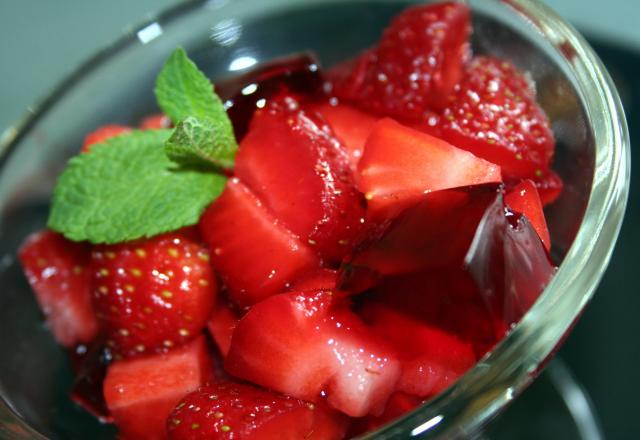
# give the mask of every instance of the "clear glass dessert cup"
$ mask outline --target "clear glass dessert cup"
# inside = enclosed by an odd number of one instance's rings
[[[115,438],[113,429],[102,425],[70,403],[67,396],[72,377],[64,353],[48,334],[29,288],[15,260],[16,249],[27,234],[45,226],[49,199],[54,181],[67,159],[76,152],[85,133],[104,123],[133,123],[156,110],[152,93],[154,76],[171,50],[181,44],[213,79],[227,77],[272,58],[302,51],[314,51],[326,67],[372,44],[392,15],[411,2],[383,1],[280,0],[267,2],[254,0],[212,0],[190,2],[168,11],[109,46],[77,70],[25,118],[3,134],[0,143],[0,329],[0,437],[7,439],[58,438]],[[561,198],[546,210],[559,269],[536,303],[500,344],[444,393],[411,413],[365,438],[420,437],[431,438],[471,436],[503,409],[533,381],[558,348],[589,301],[607,265],[620,228],[628,194],[630,166],[629,138],[623,111],[613,83],[596,55],[579,34],[541,3],[531,0],[479,0],[469,2],[474,11],[473,47],[476,53],[488,53],[506,58],[530,74],[537,86],[538,100],[551,118],[558,143],[554,167],[567,184]]]

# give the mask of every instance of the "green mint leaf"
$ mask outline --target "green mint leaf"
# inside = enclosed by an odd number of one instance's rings
[[[72,240],[96,243],[116,243],[159,234],[197,223],[202,212],[222,191],[226,180],[222,175],[178,168],[164,153],[164,144],[171,134],[170,130],[136,131],[109,139],[101,145],[94,145],[89,153],[79,155],[71,159],[57,182],[54,192],[48,226]]]
[[[224,119],[228,120],[223,104],[218,96],[214,93],[213,85],[209,80],[188,57],[183,48],[177,48],[165,63],[156,80],[155,93],[157,101],[164,113],[168,115],[175,124],[190,116],[201,118]]]
[[[216,168],[229,169],[233,168],[235,154],[238,148],[233,133],[228,131],[226,125],[221,123],[219,119],[200,119],[190,116],[177,124],[172,135],[165,144],[165,151],[168,157],[175,162],[182,165],[199,165],[212,166]]]

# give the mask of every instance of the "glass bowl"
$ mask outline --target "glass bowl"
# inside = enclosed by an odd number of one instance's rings
[[[214,80],[238,73],[259,62],[292,53],[313,50],[325,67],[350,56],[374,42],[390,17],[411,2],[393,1],[282,0],[266,2],[254,0],[202,0],[187,3],[166,12],[102,50],[68,78],[27,117],[4,133],[0,141],[0,349],[4,355],[0,364],[0,437],[7,439],[114,439],[114,429],[100,424],[70,403],[67,396],[72,377],[63,350],[57,346],[43,325],[37,305],[15,259],[16,249],[27,234],[45,226],[51,189],[66,160],[77,151],[85,133],[105,123],[133,123],[156,110],[152,93],[154,76],[170,52],[180,44]],[[622,107],[609,75],[582,37],[541,3],[531,0],[470,0],[474,13],[473,47],[476,53],[489,53],[509,59],[531,75],[537,86],[540,104],[549,114],[558,143],[554,166],[567,185],[560,199],[546,210],[554,244],[553,255],[560,264],[559,270],[533,307],[502,342],[448,390],[415,411],[365,438],[447,437],[470,436],[509,404],[540,372],[557,349],[591,297],[607,265],[619,231],[627,198],[630,171],[629,140]]]

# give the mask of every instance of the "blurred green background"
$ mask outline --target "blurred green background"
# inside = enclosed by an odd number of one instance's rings
[[[175,0],[99,0],[91,1],[69,0],[0,0],[0,132],[26,112],[31,104],[44,97],[49,90],[98,48],[103,48],[124,32],[133,30],[136,24],[151,19],[157,11],[181,3]],[[640,344],[636,341],[640,331],[640,298],[634,275],[640,241],[638,223],[637,183],[634,179],[627,219],[611,265],[598,292],[560,354],[591,396],[606,438],[618,439],[639,438],[640,432],[634,419],[640,385],[636,372],[640,357]],[[640,105],[640,26],[636,23],[640,13],[640,2],[629,0],[610,0],[606,2],[571,0],[547,0],[548,4],[579,27],[594,44],[617,82],[625,103],[633,139],[638,139],[638,109]],[[550,430],[550,438],[563,438],[561,433]],[[553,413],[541,421],[553,424]],[[523,432],[517,438],[536,438]]]

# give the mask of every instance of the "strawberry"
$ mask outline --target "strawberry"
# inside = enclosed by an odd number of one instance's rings
[[[447,102],[447,98],[463,75],[463,70],[470,53],[468,39],[471,31],[469,7],[456,2],[446,2],[438,4],[415,6],[407,9],[394,18],[390,25],[384,32],[378,44],[361,55],[348,75],[341,74],[334,82],[335,95],[380,115],[397,117],[401,120],[415,121],[428,119],[431,109],[441,109]]]
[[[293,292],[274,296],[254,306],[239,322],[234,333],[228,355],[225,361],[225,369],[232,375],[304,400],[316,401],[323,391],[326,395],[328,404],[350,416],[358,417],[371,413],[379,413],[395,386],[400,374],[400,368],[394,352],[374,335],[346,305],[337,300],[331,291],[317,291],[300,293]]]
[[[80,152],[85,153],[90,151],[92,145],[101,143],[112,137],[127,133],[131,131],[131,128],[126,126],[121,125],[109,124],[110,125],[105,125],[88,134],[85,138]]]
[[[564,184],[561,178],[557,173],[550,169],[544,171],[535,177],[531,179],[534,183],[538,191],[542,204],[545,205],[552,203],[559,197],[562,191]],[[508,187],[513,187],[519,183],[520,179],[516,179],[515,182],[506,182]]]
[[[252,305],[274,294],[284,291],[287,283],[298,275],[317,268],[320,264],[315,254],[306,243],[302,242],[280,223],[275,220],[253,193],[236,178],[229,180],[223,194],[204,212],[199,225],[202,236],[212,251],[212,265],[221,275],[228,288],[231,299],[241,307]]]
[[[469,65],[462,80],[451,97],[451,102],[445,110],[441,130],[443,138],[453,144],[502,167],[505,178],[517,177],[522,178],[532,177],[547,172],[553,155],[555,142],[548,118],[536,102],[534,89],[524,74],[509,62],[495,58],[482,56],[474,58]]]
[[[374,431],[406,414],[421,404],[423,399],[403,392],[396,392],[391,395],[388,401],[384,411],[380,416],[367,416],[356,420],[351,425],[346,438],[353,438],[365,433]]]
[[[341,103],[322,103],[306,106],[308,110],[320,113],[329,124],[347,153],[351,170],[355,173],[357,169],[357,165],[363,153],[365,142],[375,124],[379,118],[349,105]]]
[[[170,440],[208,440],[225,439],[294,440],[309,439],[326,440],[343,438],[345,428],[345,420],[343,416],[329,410],[322,403],[318,405],[251,386],[229,382],[202,387],[186,396],[175,408],[167,420],[167,428]]]
[[[102,332],[115,356],[129,357],[151,352],[161,352],[185,343],[198,335],[209,319],[217,293],[216,281],[210,268],[208,251],[197,239],[191,229],[146,239],[114,245],[97,245],[92,252],[92,301]]]
[[[366,303],[360,313],[364,320],[373,328],[377,335],[390,343],[398,351],[402,369],[402,375],[398,384],[398,389],[407,393],[425,398],[434,396],[449,386],[468,369],[473,366],[476,360],[471,345],[461,341],[455,336],[433,326],[420,321],[382,304],[370,301]]]
[[[144,130],[153,129],[160,129],[172,127],[172,123],[168,116],[161,114],[156,114],[149,116],[145,117],[139,124],[140,129]]]
[[[221,301],[215,308],[207,325],[207,328],[222,355],[226,357],[230,347],[232,335],[239,320],[239,317],[235,310],[229,305]]]
[[[542,204],[535,185],[531,180],[524,180],[506,194],[504,200],[506,205],[514,211],[521,213],[526,217],[540,238],[546,249],[549,251],[551,242],[543,210],[542,209]]]
[[[241,143],[236,159],[235,173],[238,178],[249,187],[272,213],[280,221],[303,241],[315,249],[322,258],[336,262],[349,252],[360,231],[364,215],[364,199],[355,189],[347,155],[327,124],[314,114],[304,112],[293,98],[285,96],[270,102],[264,109],[256,111],[248,133]]]
[[[58,233],[46,230],[30,235],[20,248],[18,256],[28,281],[32,288],[54,336],[57,342],[66,347],[71,347],[79,343],[88,343],[96,336],[98,325],[91,306],[88,264],[90,260],[90,247],[85,243],[71,242]]]
[[[182,397],[215,379],[205,338],[200,337],[167,353],[151,355],[115,362],[109,366],[103,386],[105,400],[123,439],[134,440],[134,439],[161,440],[167,439],[166,428],[166,420],[171,411]]]
[[[417,202],[425,194],[444,189],[501,181],[499,167],[427,134],[402,125],[386,117],[375,124],[366,142],[364,153],[358,165],[357,184],[368,201],[368,210],[372,218],[391,218],[407,207]]]
[[[293,281],[289,287],[289,290],[295,292],[321,290],[331,290],[335,289],[338,283],[338,273],[336,270],[325,268],[321,268],[306,274]]]

